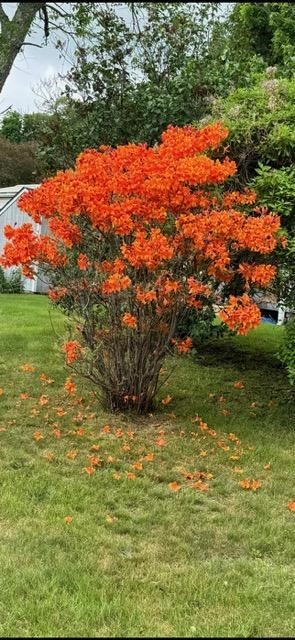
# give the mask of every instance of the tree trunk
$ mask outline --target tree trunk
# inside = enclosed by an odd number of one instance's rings
[[[0,5],[0,24],[1,28],[0,37],[0,94],[10,71],[15,59],[20,51],[37,12],[45,3],[31,2],[25,3],[23,2],[18,4],[14,17],[10,20],[3,9],[1,2]]]

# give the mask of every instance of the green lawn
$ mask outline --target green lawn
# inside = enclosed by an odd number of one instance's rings
[[[165,366],[178,365],[160,391],[158,412],[143,419],[108,415],[98,407],[92,389],[77,381],[79,394],[67,397],[63,387],[67,375],[56,341],[63,334],[64,320],[56,311],[49,314],[47,299],[39,296],[0,296],[0,429],[0,637],[107,637],[111,636],[252,637],[294,637],[294,594],[295,513],[287,509],[288,501],[295,500],[294,475],[294,407],[284,371],[275,358],[283,330],[266,324],[246,337],[223,340],[193,359],[187,358]],[[243,489],[239,483],[245,479],[261,481],[262,485],[256,492]],[[89,465],[88,455],[99,455],[98,468],[91,476],[85,470]],[[193,420],[197,414],[209,425],[210,433]],[[191,475],[198,470],[202,480],[193,488]],[[173,481],[182,487],[174,493],[168,486]],[[40,379],[41,373],[54,380],[50,385]],[[160,402],[168,394],[173,398],[168,406]],[[22,371],[20,366],[29,363],[35,371]],[[244,388],[233,387],[234,381],[242,381]],[[65,523],[66,515],[74,519]]]

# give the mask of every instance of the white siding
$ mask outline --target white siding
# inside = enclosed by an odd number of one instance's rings
[[[13,227],[18,227],[25,223],[31,223],[35,232],[40,233],[41,225],[36,223],[26,214],[20,211],[17,205],[17,201],[13,201],[11,205],[7,207],[3,213],[0,212],[0,255],[2,254],[4,246],[7,241],[4,235],[4,228],[6,225],[10,225]],[[37,287],[36,279],[33,280],[28,278],[24,278],[24,287],[25,291],[30,292],[35,292]],[[8,273],[14,270],[11,268],[4,271]]]

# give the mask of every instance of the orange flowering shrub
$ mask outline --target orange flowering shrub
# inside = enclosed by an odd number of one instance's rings
[[[59,173],[20,198],[19,205],[36,223],[45,217],[49,230],[48,235],[41,237],[35,234],[32,225],[26,224],[17,229],[7,226],[5,230],[7,241],[1,261],[5,267],[20,265],[27,276],[33,277],[37,263],[49,277],[51,284],[50,299],[76,319],[70,339],[63,347],[68,365],[100,386],[105,400],[112,409],[135,408],[139,411],[148,411],[154,397],[163,360],[171,347],[185,354],[191,347],[191,339],[176,340],[174,336],[177,323],[187,308],[202,309],[214,303],[216,291],[234,280],[240,282],[241,295],[231,296],[219,317],[235,332],[244,333],[259,323],[260,313],[250,296],[254,286],[266,286],[275,274],[275,268],[268,262],[276,245],[280,219],[274,214],[251,208],[255,201],[255,193],[245,190],[242,194],[224,189],[222,184],[236,172],[236,164],[227,157],[223,161],[214,159],[214,152],[229,134],[220,122],[197,130],[192,127],[170,127],[163,133],[161,143],[152,148],[144,144],[131,144],[113,149],[105,147],[85,151],[78,157],[75,168]]]

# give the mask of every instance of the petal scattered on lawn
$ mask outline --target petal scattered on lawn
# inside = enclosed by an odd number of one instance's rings
[[[200,491],[205,492],[209,490],[209,485],[205,483],[201,480],[199,480],[197,481],[192,483],[191,486],[193,488]]]
[[[131,472],[126,472],[126,477],[131,480],[132,480],[136,479],[136,474],[135,474]]]
[[[92,466],[87,466],[86,468],[85,466],[83,470],[89,475],[92,475],[94,472],[94,467]]]
[[[262,483],[260,481],[256,480],[243,479],[240,483],[239,483],[242,488],[246,490],[251,490],[255,491],[262,486]]]
[[[52,452],[48,452],[46,453],[45,453],[43,457],[47,459],[47,460],[51,462],[54,458],[54,456]]]
[[[20,366],[20,370],[24,371],[25,372],[34,372],[36,370],[35,367],[28,363],[26,363]]]
[[[122,445],[122,450],[126,452],[130,451],[130,446],[125,443]]]
[[[110,433],[110,429],[111,430],[109,425],[106,425],[100,430],[104,433]]]
[[[132,465],[132,467],[136,470],[142,470],[143,466],[141,462],[139,461],[135,461]]]
[[[238,389],[242,389],[244,388],[244,384],[240,381],[235,381],[233,384],[234,387]]]
[[[66,457],[71,460],[74,460],[77,456],[77,454],[78,452],[74,450],[71,450],[66,453]]]
[[[167,445],[167,443],[164,438],[160,438],[156,440],[155,443],[158,446],[163,447]]]
[[[178,492],[181,488],[181,485],[175,481],[174,482],[170,482],[168,485],[169,489],[174,492]]]
[[[35,433],[34,431],[33,438],[37,441],[38,441],[42,439],[43,439],[43,437],[41,433],[42,432],[37,431]]]
[[[154,460],[155,454],[153,453],[148,453],[150,454],[146,454],[143,458],[143,460],[150,462]]]
[[[73,395],[76,391],[76,386],[72,379],[69,377],[68,377],[65,382],[64,387],[65,391],[70,395]]]

